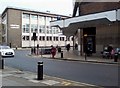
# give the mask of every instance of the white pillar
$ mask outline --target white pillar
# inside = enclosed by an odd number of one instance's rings
[[[81,48],[80,43],[80,29],[78,29],[78,55],[80,55]]]
[[[29,46],[30,48],[32,43],[31,42],[32,33],[31,35],[31,15],[30,13],[29,22],[30,26],[29,33]]]

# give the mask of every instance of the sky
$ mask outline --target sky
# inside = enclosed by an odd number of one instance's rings
[[[73,0],[0,0],[0,14],[2,14],[2,13],[6,7],[13,7],[22,8],[38,11],[43,12],[50,11],[50,13],[64,15],[70,16],[68,15],[72,14],[73,10]]]

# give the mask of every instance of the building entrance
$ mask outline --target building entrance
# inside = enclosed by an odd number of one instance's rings
[[[92,27],[88,28],[84,28],[83,31],[83,48],[84,52],[85,52],[89,55],[93,54],[91,53],[96,53],[96,28],[95,27]]]

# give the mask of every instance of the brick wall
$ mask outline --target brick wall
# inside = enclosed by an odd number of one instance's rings
[[[94,13],[107,11],[112,10],[119,8],[120,8],[120,2],[92,2],[94,3],[81,4],[80,7],[80,11],[81,15],[89,14]]]

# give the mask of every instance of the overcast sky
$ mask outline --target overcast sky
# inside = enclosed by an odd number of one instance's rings
[[[13,7],[23,8],[27,9],[34,10],[42,12],[50,11],[50,13],[58,14],[65,15],[69,16],[69,14],[72,14],[73,8],[73,0],[0,0],[0,15],[4,10],[5,8],[10,6]]]

